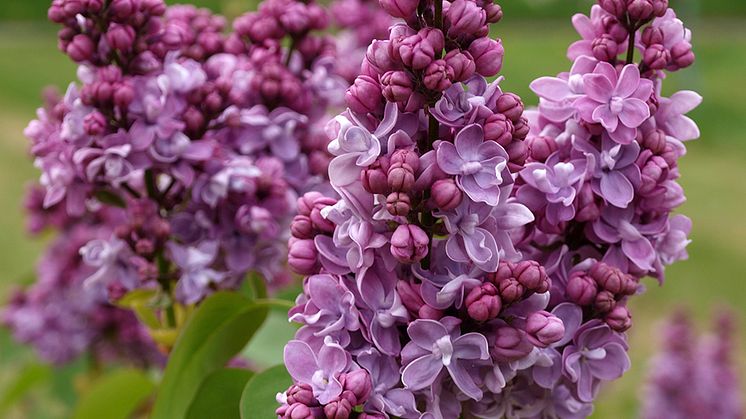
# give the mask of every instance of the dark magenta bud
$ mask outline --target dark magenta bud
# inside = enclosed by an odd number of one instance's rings
[[[646,48],[643,55],[643,64],[649,68],[653,70],[661,70],[665,68],[668,64],[670,60],[670,54],[668,50],[662,45],[658,44],[653,44]]]
[[[413,168],[409,165],[405,163],[392,163],[388,171],[387,179],[389,188],[394,191],[405,192],[409,192],[415,184],[415,176]]]
[[[505,326],[497,329],[495,333],[495,341],[490,350],[491,354],[498,360],[507,361],[513,361],[524,357],[532,351],[534,346],[529,340],[525,332],[510,326]]]
[[[93,111],[84,118],[83,124],[85,132],[89,135],[95,136],[103,134],[106,128],[107,121],[104,115],[97,111]]]
[[[510,119],[513,123],[520,121],[524,110],[524,105],[521,99],[518,95],[511,93],[503,93],[498,99],[496,105],[496,110]]]
[[[431,62],[424,71],[423,78],[423,82],[428,89],[435,91],[443,91],[450,87],[452,84],[451,80],[455,77],[452,68],[448,66],[445,60],[440,59]]]
[[[529,341],[538,347],[544,348],[559,341],[564,337],[565,329],[563,322],[556,316],[546,311],[537,311],[528,316],[526,323],[526,331]]]
[[[465,304],[469,316],[473,319],[479,322],[487,321],[497,317],[501,309],[502,304],[496,287],[491,282],[485,282],[480,286],[473,288],[466,297]]]
[[[453,179],[448,178],[446,179],[441,179],[433,183],[431,187],[431,197],[436,206],[441,209],[447,211],[456,208],[461,202],[463,198],[463,194]]]
[[[386,203],[386,208],[389,213],[396,216],[407,216],[411,209],[411,201],[409,195],[405,193],[399,192],[392,192],[387,196]]]
[[[360,113],[368,113],[377,111],[383,107],[383,97],[381,91],[381,86],[372,78],[365,75],[361,75],[356,78],[352,86],[350,86],[345,95],[346,104],[353,112]]]
[[[566,288],[567,297],[573,302],[582,306],[587,306],[594,303],[598,289],[595,280],[582,271],[575,271],[570,276]]]
[[[609,62],[615,60],[619,52],[619,48],[617,43],[610,34],[603,34],[593,40],[591,46],[594,57],[599,60]]]
[[[632,326],[632,322],[631,315],[629,311],[626,306],[620,304],[616,306],[608,313],[604,317],[604,321],[614,330],[621,333],[626,331]]]
[[[506,148],[513,138],[513,129],[514,131],[513,123],[505,114],[499,113],[488,116],[484,123],[484,139],[487,140],[496,142]]]
[[[312,239],[314,235],[314,228],[313,224],[309,216],[299,214],[294,217],[290,227],[292,236],[301,239]]]
[[[74,36],[71,42],[67,45],[66,52],[74,61],[81,62],[89,60],[91,57],[95,48],[93,41],[86,34],[79,34]]]
[[[296,240],[291,238],[289,242],[288,264],[293,271],[302,275],[310,275],[315,273],[317,269],[317,251],[313,240]]]
[[[545,162],[548,157],[558,149],[557,144],[553,137],[541,136],[535,136],[527,139],[528,156],[532,161]]]
[[[611,311],[615,307],[616,303],[614,296],[611,292],[606,290],[601,290],[596,296],[594,303],[594,309],[601,313],[607,313]]]

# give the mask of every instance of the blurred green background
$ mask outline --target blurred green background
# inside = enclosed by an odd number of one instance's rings
[[[633,369],[620,380],[605,388],[593,418],[633,418],[637,413],[649,356],[657,349],[658,324],[678,306],[691,308],[703,330],[713,309],[725,304],[733,307],[741,320],[746,312],[746,281],[741,264],[746,258],[746,84],[746,0],[671,0],[671,4],[694,32],[694,45],[698,60],[695,66],[671,77],[665,83],[666,94],[685,88],[699,91],[705,98],[704,104],[691,115],[701,126],[702,138],[689,144],[689,153],[681,162],[682,182],[689,200],[680,210],[695,221],[689,260],[668,269],[666,285],[660,288],[653,280],[645,279],[649,292],[633,301],[634,326],[631,333]],[[3,211],[0,221],[0,297],[4,299],[12,285],[32,281],[34,262],[43,246],[43,240],[30,240],[24,232],[21,199],[25,183],[39,177],[26,153],[27,145],[21,132],[41,102],[40,91],[46,85],[56,85],[62,90],[74,77],[74,65],[56,49],[55,27],[44,21],[49,0],[1,0],[0,5],[0,207]],[[536,104],[536,99],[527,88],[530,81],[540,76],[566,71],[570,64],[565,57],[565,48],[577,37],[568,20],[574,12],[586,11],[592,2],[587,0],[509,0],[502,2],[506,19],[495,28],[495,34],[503,39],[506,49],[503,87],[520,94],[527,104]],[[58,370],[39,365],[30,350],[14,343],[4,328],[0,333],[0,418],[49,418],[66,417],[75,398],[76,376],[85,361]],[[280,362],[282,343],[292,332],[280,316],[275,316],[258,343],[248,350],[264,364]],[[202,0],[193,2],[232,16],[255,7],[252,1],[226,0]],[[741,327],[739,361],[743,367],[746,358],[746,334]]]

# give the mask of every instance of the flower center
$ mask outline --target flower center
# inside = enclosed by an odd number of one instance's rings
[[[453,347],[449,336],[445,335],[434,342],[433,354],[440,355],[444,366],[450,365],[451,360],[453,353]]]
[[[613,114],[616,115],[620,114],[622,111],[624,102],[622,98],[618,97],[612,97],[610,103],[610,109]]]
[[[466,175],[466,176],[475,174],[481,170],[482,166],[479,162],[464,162],[466,163],[462,164],[461,169],[462,175]]]

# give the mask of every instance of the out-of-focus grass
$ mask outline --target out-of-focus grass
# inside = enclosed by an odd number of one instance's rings
[[[683,88],[698,90],[705,98],[704,104],[692,114],[702,128],[702,139],[689,144],[691,152],[682,160],[683,185],[690,200],[680,210],[694,220],[693,242],[689,248],[691,259],[669,269],[665,286],[661,287],[647,279],[648,293],[633,300],[634,325],[631,335],[633,369],[622,379],[605,389],[597,405],[596,418],[629,418],[635,416],[648,358],[657,346],[657,323],[679,305],[688,305],[703,320],[715,304],[726,303],[735,308],[741,317],[746,313],[746,297],[741,264],[746,258],[746,222],[743,217],[746,193],[746,91],[743,87],[743,76],[746,72],[746,26],[736,20],[695,22],[695,44],[699,62],[692,68],[671,77],[666,83],[667,93]],[[25,152],[26,144],[21,132],[40,102],[40,89],[47,84],[55,84],[63,89],[74,76],[74,66],[56,50],[53,29],[47,25],[0,25],[0,202],[2,206],[0,246],[0,297],[6,293],[9,285],[30,274],[42,242],[30,240],[24,233],[21,200],[23,185],[38,176]],[[528,105],[537,102],[526,86],[534,78],[567,70],[570,65],[564,55],[565,47],[576,38],[568,22],[548,21],[520,22],[512,21],[506,18],[506,23],[497,25],[495,33],[502,38],[506,48],[503,88],[522,95]],[[13,376],[19,373],[21,363],[32,358],[28,351],[10,342],[6,331],[0,333],[0,395]],[[51,396],[61,394],[59,389],[67,388],[65,397],[56,396],[56,406],[50,412],[29,403],[29,417],[60,417],[71,390],[69,369],[56,380],[65,384],[41,388],[33,394],[33,400],[43,400],[47,405]],[[740,360],[746,359],[746,339],[741,338]],[[278,346],[272,356],[261,359],[268,363],[281,352]]]

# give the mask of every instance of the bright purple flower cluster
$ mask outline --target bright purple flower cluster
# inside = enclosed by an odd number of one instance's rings
[[[50,363],[61,364],[71,361],[87,350],[98,362],[123,362],[143,367],[161,365],[165,358],[158,350],[145,329],[131,312],[110,306],[105,292],[92,292],[83,285],[85,280],[93,271],[83,261],[78,249],[89,241],[108,237],[110,232],[105,224],[99,225],[102,220],[97,219],[92,222],[75,222],[57,237],[42,256],[37,267],[37,281],[28,289],[14,293],[7,306],[0,311],[0,322],[12,330],[16,340],[33,346],[41,358]],[[111,223],[121,221],[121,215],[117,210],[99,213],[97,217],[111,218]]]
[[[488,25],[502,18],[501,7],[488,1],[458,0],[451,1],[381,0],[383,9],[406,22],[392,25],[388,40],[372,41],[358,77],[347,93],[348,110],[329,122],[330,180],[340,200],[309,193],[300,199],[291,232],[289,264],[307,279],[290,319],[303,325],[286,349],[284,361],[296,384],[279,397],[281,418],[325,418],[588,417],[601,383],[620,377],[629,367],[625,334],[632,322],[625,301],[638,292],[641,276],[662,273],[662,267],[684,257],[690,221],[682,216],[669,217],[671,210],[683,201],[675,160],[685,151],[681,142],[696,137],[696,125],[682,114],[696,106],[700,97],[688,91],[668,99],[659,97],[661,70],[619,59],[624,47],[604,59],[580,54],[571,73],[537,80],[532,86],[542,98],[539,110],[524,115],[521,99],[484,79],[499,72],[504,52],[501,43],[488,37]],[[632,45],[642,26],[673,28],[666,7],[644,18],[638,1],[622,2],[619,19],[595,5],[592,37],[623,29],[622,45]]]
[[[258,11],[237,18],[232,33],[224,35],[225,18],[191,6],[166,7],[162,0],[54,0],[48,15],[64,27],[60,32],[60,47],[79,64],[80,87],[71,85],[63,99],[43,110],[26,130],[45,191],[43,207],[56,213],[61,206],[69,217],[80,217],[103,206],[127,207],[123,218],[109,236],[80,247],[86,263],[96,268],[87,284],[108,289],[112,300],[137,287],[160,287],[168,294],[175,282],[175,298],[192,305],[214,289],[235,288],[249,270],[258,272],[275,286],[291,278],[285,266],[287,233],[298,194],[322,186],[330,157],[322,122],[329,107],[341,107],[347,83],[335,71],[335,46],[329,38],[312,33],[327,26],[327,12],[315,2],[269,0]],[[286,37],[291,40],[289,48],[282,45]]]
[[[660,353],[651,360],[651,371],[648,384],[643,394],[643,408],[640,418],[651,419],[664,417],[675,419],[714,417],[728,419],[744,418],[744,410],[736,364],[733,358],[734,352],[734,320],[731,313],[725,312],[719,315],[714,323],[713,332],[697,339],[690,320],[686,313],[679,312],[669,320],[662,331],[663,341]]]

